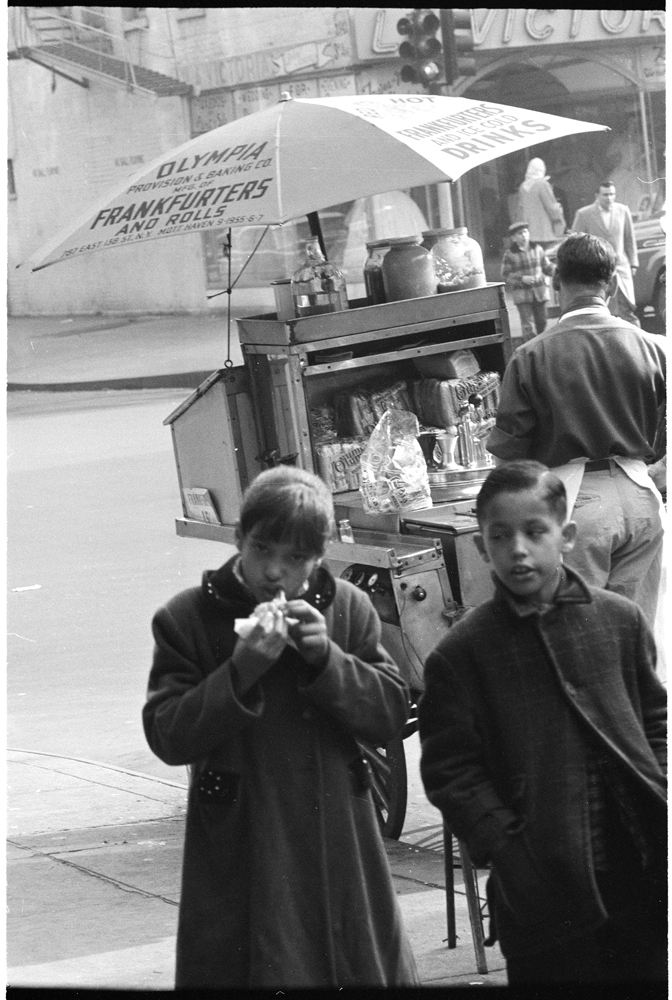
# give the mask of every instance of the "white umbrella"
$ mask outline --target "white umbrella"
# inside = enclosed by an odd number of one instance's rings
[[[292,100],[287,94],[273,107],[223,125],[162,155],[100,199],[24,262],[34,270],[100,250],[193,232],[232,227],[278,225],[328,206],[379,193],[456,179],[475,166],[519,149],[575,133],[601,130],[607,127],[494,103],[455,97],[392,94]]]

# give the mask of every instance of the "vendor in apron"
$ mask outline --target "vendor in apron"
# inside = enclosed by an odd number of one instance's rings
[[[656,434],[665,404],[666,346],[664,337],[644,332],[610,313],[606,302],[617,286],[617,257],[611,245],[591,234],[572,234],[560,245],[553,283],[559,297],[561,318],[554,327],[515,350],[504,375],[496,422],[486,445],[498,461],[528,458],[544,463],[563,479],[567,489],[572,519],[578,523],[578,542],[566,561],[590,584],[619,592],[638,604],[655,632],[662,664],[663,645],[660,615],[665,577],[663,563],[664,511],[661,495],[650,473],[659,473],[662,456],[656,452]]]

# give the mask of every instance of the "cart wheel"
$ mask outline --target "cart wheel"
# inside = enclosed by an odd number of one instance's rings
[[[372,793],[381,832],[384,837],[397,840],[401,834],[405,818],[407,801],[407,776],[405,755],[402,737],[397,737],[383,747],[362,746],[371,767],[372,775]]]

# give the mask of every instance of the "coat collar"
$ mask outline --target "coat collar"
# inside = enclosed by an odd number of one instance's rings
[[[576,295],[567,306],[562,314],[561,319],[565,317],[567,314],[576,310],[583,310],[588,308],[599,310],[605,315],[610,315],[607,305],[606,300],[600,296],[595,294],[585,293],[587,294]]]
[[[610,313],[608,309],[600,308],[591,305],[583,307],[592,310],[573,317],[569,314],[571,308],[572,313],[579,308],[576,304],[576,299],[559,319],[556,325],[548,328],[541,334],[519,347],[517,351],[521,352],[528,348],[557,334],[561,336],[565,331],[580,332],[584,330],[601,330],[605,328],[622,328],[624,321]]]
[[[227,607],[237,617],[247,617],[258,602],[244,582],[238,567],[240,556],[236,553],[230,560],[217,570],[209,570],[204,572],[202,580],[202,590],[207,600]],[[335,580],[329,570],[321,564],[316,566],[308,581],[309,586],[302,598],[322,612],[330,606],[334,599],[336,588]]]
[[[522,618],[540,614],[564,604],[575,604],[592,603],[592,598],[587,586],[583,580],[577,573],[566,566],[562,566],[560,580],[551,604],[542,610],[536,605],[525,600],[521,600],[515,595],[493,574],[493,578],[495,585],[495,601],[499,604],[505,604],[517,617]]]

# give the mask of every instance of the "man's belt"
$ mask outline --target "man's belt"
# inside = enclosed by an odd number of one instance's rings
[[[600,460],[589,461],[585,463],[584,472],[589,472],[606,471],[610,470],[612,459],[604,459]]]

